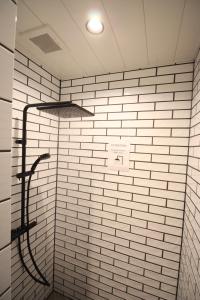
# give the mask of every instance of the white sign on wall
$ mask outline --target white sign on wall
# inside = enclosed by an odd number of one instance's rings
[[[130,144],[128,143],[123,141],[119,141],[117,142],[108,144],[108,159],[107,163],[108,167],[110,170],[123,171],[129,171],[129,162]]]

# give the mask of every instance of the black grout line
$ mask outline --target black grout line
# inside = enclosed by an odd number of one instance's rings
[[[5,292],[8,292],[11,287],[9,286],[6,290],[2,292],[1,290],[0,297],[5,297],[3,296],[7,293]]]
[[[40,65],[28,57],[23,53],[17,49],[15,49],[15,52],[17,52],[24,57],[29,61],[35,65],[40,68],[51,76],[52,76],[52,74],[49,72],[44,68]],[[59,79],[55,76],[53,74],[54,79],[55,77],[60,83],[60,79]],[[25,65],[20,61],[18,61],[16,58],[16,60],[25,66],[28,67]],[[37,73],[37,72],[33,70],[30,68],[31,70]],[[48,79],[44,77],[44,78],[48,80]],[[39,73],[38,74],[41,76]]]
[[[54,223],[55,221],[54,234],[54,249],[53,266],[53,286],[54,288],[55,274],[55,247],[56,241],[55,243],[56,239],[56,220],[57,204],[58,187],[58,165],[59,159],[58,161],[59,153],[59,138],[60,122],[60,117],[58,120],[58,126],[57,143],[57,151],[56,168],[56,192],[55,209],[55,219]],[[61,80],[60,82],[60,88],[59,97],[59,101],[61,101]]]
[[[0,103],[1,101],[5,102],[12,103],[12,100],[7,99],[0,97]]]
[[[1,47],[13,54],[14,54],[14,51],[1,42],[0,43],[0,47]]]

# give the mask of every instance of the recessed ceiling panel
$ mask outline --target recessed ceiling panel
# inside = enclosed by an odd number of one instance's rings
[[[60,0],[29,0],[24,2],[33,13],[39,17],[42,20],[43,24],[48,24],[54,31],[57,35],[63,42],[65,44],[65,48],[63,50],[65,53],[66,58],[64,62],[70,57],[79,68],[79,72],[77,73],[75,77],[80,76],[88,76],[92,72],[93,74],[98,73],[104,73],[105,71],[103,67],[100,63],[96,57],[95,53],[90,49],[90,46],[87,41],[84,37],[79,28],[70,15]],[[68,72],[68,66],[66,65],[65,77],[68,78],[73,75]]]
[[[42,23],[38,17],[32,13],[32,12],[26,5],[25,6],[23,1],[18,1],[17,6],[17,32],[21,32],[21,33],[36,27],[42,26]]]
[[[197,49],[199,47],[200,19],[199,15],[200,7],[200,0],[41,0],[18,0],[18,14],[16,47],[56,76],[62,79],[69,79],[121,71],[139,68],[143,68],[155,65],[161,65],[194,60]],[[62,49],[51,53],[45,53],[25,37],[31,32],[45,26],[49,27],[54,34],[53,40],[58,41],[58,46]],[[86,28],[86,24],[90,17],[95,15],[100,16],[104,25],[104,30],[102,34],[95,35],[88,32]],[[39,31],[39,36],[43,33]]]
[[[140,67],[148,64],[147,47],[146,43],[145,26],[143,8],[143,2],[140,0],[125,0],[102,0],[104,7],[115,35],[125,64],[125,68],[128,69]]]
[[[175,61],[173,61],[179,34],[184,6],[184,0],[144,0],[144,7],[146,24],[147,36],[148,53],[150,62],[153,65],[171,64]]]
[[[79,28],[82,33],[104,68],[105,72],[115,72],[120,69],[124,68],[123,60],[120,54],[119,48],[114,35],[109,21],[106,15],[101,0],[86,0],[82,1],[66,0],[61,0],[69,11]],[[86,29],[86,24],[88,20],[92,17],[98,15],[104,24],[104,30],[102,34],[96,35],[89,33]]]
[[[198,49],[200,45],[200,0],[188,0],[190,1],[186,1],[183,16],[180,32],[178,39],[177,47],[175,55],[175,61],[186,61],[190,60],[196,56],[197,54]]]

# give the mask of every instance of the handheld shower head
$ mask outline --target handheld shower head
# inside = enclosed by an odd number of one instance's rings
[[[50,159],[48,158],[50,158],[50,154],[49,153],[45,153],[39,156],[40,160]]]
[[[40,155],[33,164],[31,168],[31,171],[34,172],[37,166],[41,160],[45,160],[50,158],[50,154],[49,153],[45,153],[45,154]]]

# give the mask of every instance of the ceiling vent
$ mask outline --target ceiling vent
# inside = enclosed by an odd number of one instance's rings
[[[52,38],[48,33],[46,33],[30,38],[30,42],[31,41],[37,46],[45,53],[49,53],[57,51],[61,49]]]
[[[30,29],[24,32],[20,32],[18,39],[25,43],[30,47],[36,50],[36,51],[40,50],[43,54],[47,54],[62,50],[65,48],[65,45],[59,37],[53,30],[49,25],[43,25],[38,27]]]

